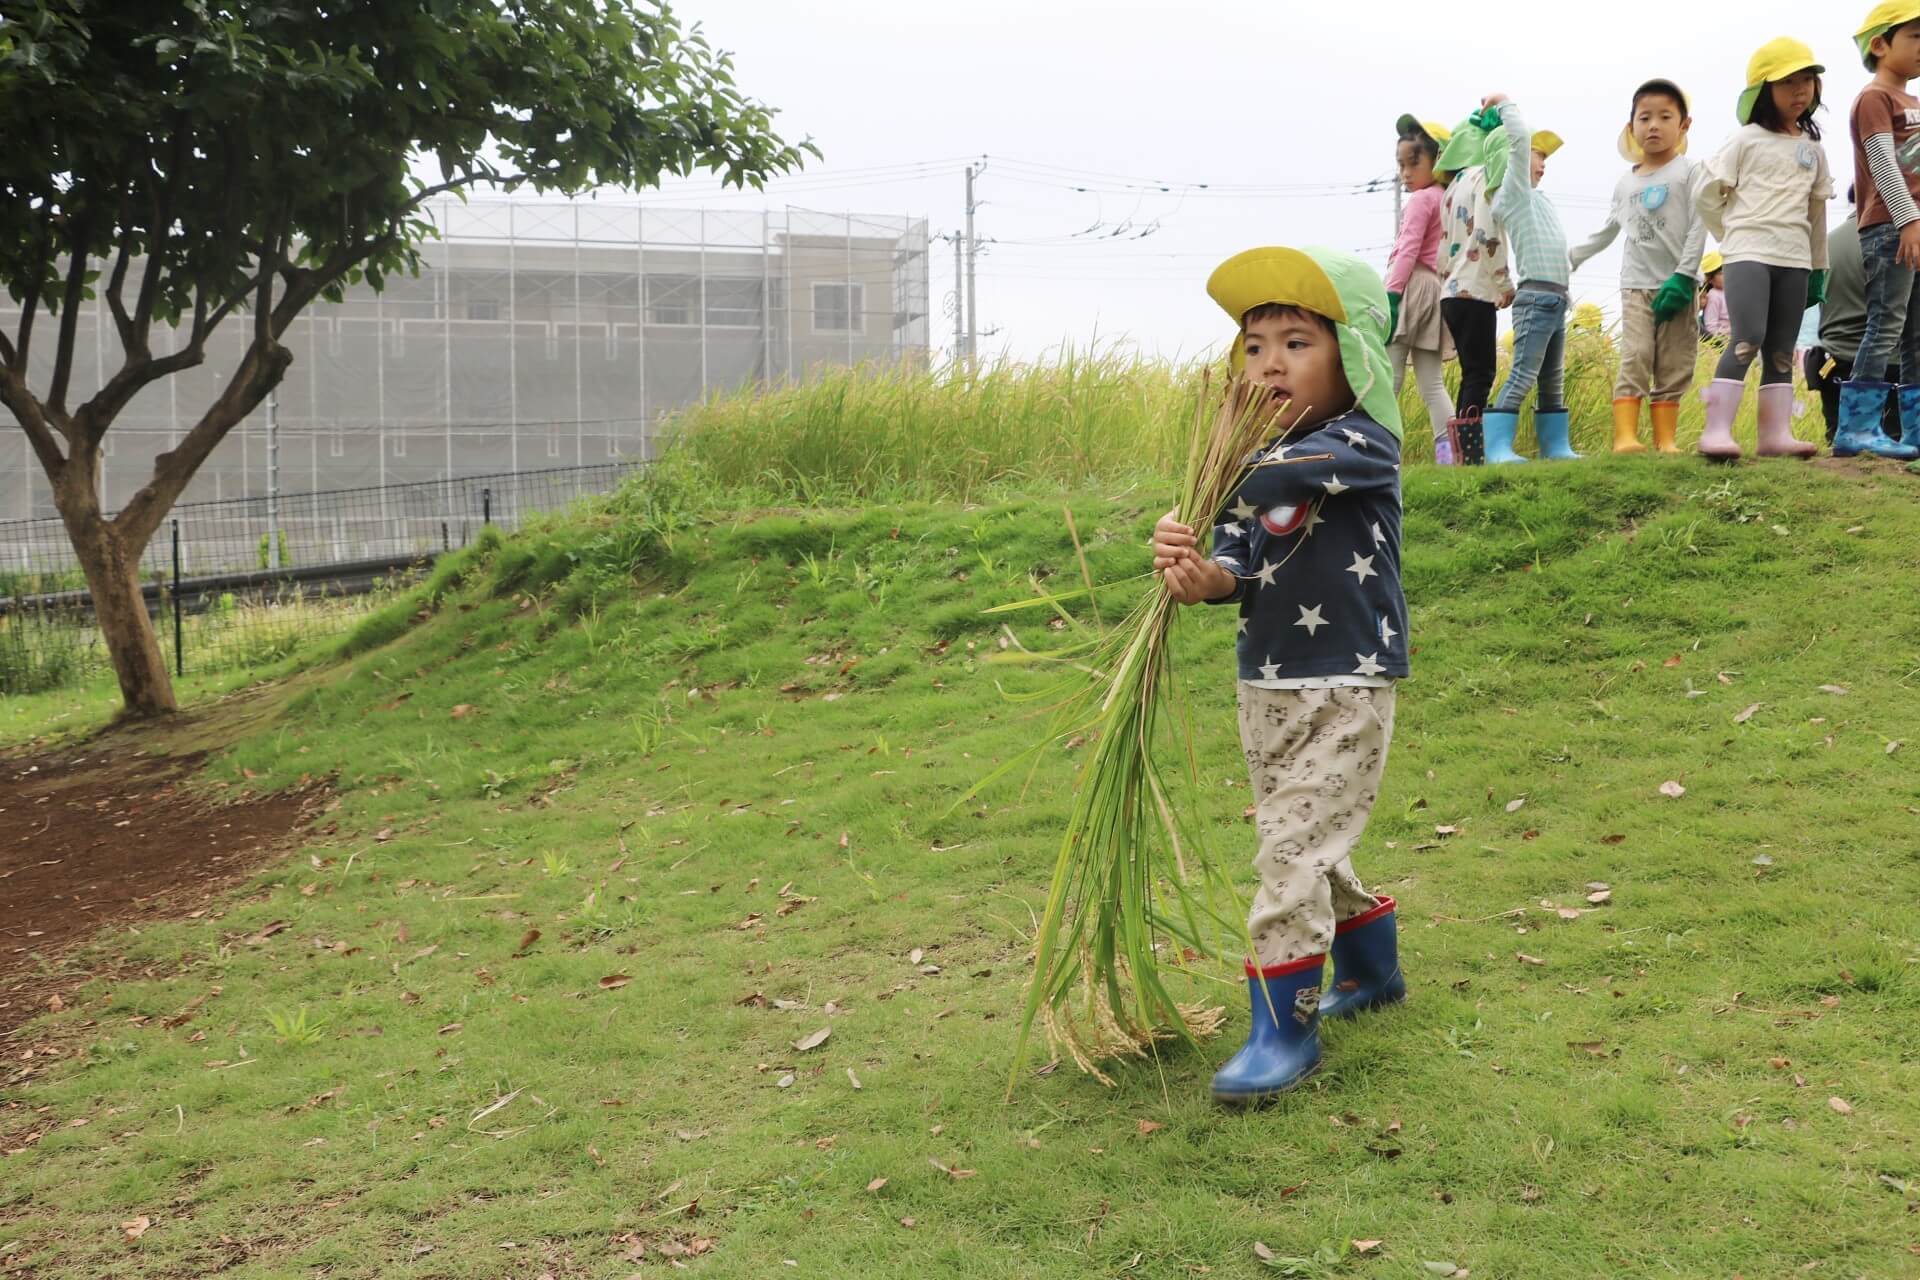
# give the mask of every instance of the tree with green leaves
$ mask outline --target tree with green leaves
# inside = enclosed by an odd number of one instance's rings
[[[22,309],[17,331],[0,334],[0,398],[27,436],[86,577],[129,715],[150,717],[176,707],[171,682],[142,598],[138,565],[151,538],[214,447],[277,386],[294,356],[279,340],[303,309],[364,279],[377,290],[391,273],[418,271],[420,245],[435,234],[422,205],[433,196],[483,187],[573,193],[603,185],[639,189],[704,168],[736,187],[799,168],[812,143],[788,144],[772,131],[772,112],[736,89],[731,58],[678,20],[664,0],[339,0],[323,5],[270,0],[0,0],[0,186],[7,215],[0,225],[0,279]],[[100,468],[106,434],[141,389],[203,362],[208,337],[225,321],[250,328],[237,370],[176,445],[155,457],[151,477],[111,519],[101,510]],[[121,348],[102,385],[75,403],[75,333],[83,303],[103,295]],[[28,376],[36,343],[54,352],[43,381]],[[162,356],[153,351],[154,326],[173,326],[179,340]]]

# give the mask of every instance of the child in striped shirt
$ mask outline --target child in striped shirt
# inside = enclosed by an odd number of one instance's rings
[[[1514,348],[1509,377],[1483,419],[1488,464],[1528,462],[1513,449],[1520,410],[1528,394],[1537,388],[1535,423],[1542,459],[1577,459],[1569,443],[1569,420],[1564,397],[1565,326],[1570,304],[1571,267],[1567,237],[1553,204],[1537,189],[1548,159],[1561,145],[1558,136],[1529,128],[1517,105],[1501,93],[1488,96],[1486,106],[1497,111],[1500,123],[1487,140],[1487,187],[1494,191],[1492,210],[1502,227],[1517,289],[1513,304]]]

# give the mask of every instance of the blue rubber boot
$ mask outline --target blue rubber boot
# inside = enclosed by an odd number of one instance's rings
[[[1881,420],[1890,386],[1885,381],[1852,379],[1840,385],[1839,426],[1833,444],[1833,456],[1842,458],[1856,456],[1862,453],[1903,460],[1920,459],[1920,449],[1888,438],[1882,430]],[[1903,437],[1915,431],[1915,423],[1920,420],[1920,403],[1916,403],[1916,417],[1907,417],[1907,388],[1902,387],[1900,397],[1903,422]],[[1920,388],[1914,388],[1916,395],[1920,397]]]
[[[1275,1096],[1301,1083],[1320,1065],[1319,1004],[1325,956],[1316,956],[1262,970],[1249,961],[1247,968],[1252,1014],[1248,1043],[1213,1076],[1212,1092],[1216,1101],[1229,1105],[1251,1105]]]
[[[1920,386],[1904,385],[1899,388],[1898,393],[1902,430],[1900,444],[1903,449],[1911,451],[1915,457],[1920,457]]]
[[[1540,443],[1540,455],[1543,460],[1576,460],[1583,456],[1573,451],[1570,444],[1570,427],[1569,414],[1566,410],[1536,411],[1535,421],[1537,437]]]
[[[1319,1004],[1322,1018],[1342,1018],[1406,1000],[1407,990],[1397,955],[1396,903],[1390,898],[1381,898],[1377,907],[1338,925],[1331,950],[1333,969],[1332,983]]]
[[[1515,413],[1490,410],[1483,413],[1485,463],[1489,465],[1516,463],[1524,463],[1530,460],[1514,451],[1513,444],[1517,431],[1519,415]]]

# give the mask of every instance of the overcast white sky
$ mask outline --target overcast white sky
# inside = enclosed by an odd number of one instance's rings
[[[1822,124],[1841,193],[1850,172],[1846,110],[1867,77],[1849,39],[1866,5],[1747,0],[1734,7],[1687,0],[1616,0],[1588,5],[1497,3],[1476,8],[1468,31],[1448,33],[1441,16],[1463,10],[1430,3],[1255,0],[973,0],[963,5],[911,0],[680,0],[678,14],[735,55],[741,88],[777,109],[788,139],[811,135],[826,155],[802,176],[755,193],[720,196],[714,183],[677,181],[647,203],[740,208],[779,206],[925,215],[938,235],[961,225],[963,167],[969,158],[989,157],[978,186],[980,235],[979,308],[983,350],[1033,359],[1059,344],[1126,341],[1146,355],[1195,355],[1220,343],[1224,321],[1204,295],[1204,278],[1216,262],[1256,243],[1325,244],[1358,252],[1383,266],[1392,231],[1391,186],[1370,195],[1352,188],[1391,173],[1394,119],[1401,111],[1453,123],[1493,89],[1513,95],[1535,123],[1567,138],[1544,182],[1576,241],[1601,224],[1612,185],[1625,167],[1613,147],[1636,84],[1655,75],[1676,79],[1694,99],[1693,157],[1708,158],[1734,129],[1733,109],[1751,51],[1782,33],[1807,41],[1828,66]],[[940,306],[953,285],[952,249],[934,246],[934,343],[944,349],[953,331]],[[1576,277],[1576,294],[1610,304],[1617,282],[1617,247]]]

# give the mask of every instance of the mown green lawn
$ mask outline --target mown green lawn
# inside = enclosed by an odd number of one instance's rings
[[[622,1277],[686,1268],[715,1277],[1423,1276],[1445,1261],[1478,1277],[1919,1275],[1920,892],[1920,635],[1913,586],[1920,482],[1895,471],[1635,459],[1493,471],[1408,469],[1407,563],[1416,657],[1361,875],[1400,900],[1409,1004],[1326,1032],[1326,1068],[1298,1095],[1248,1115],[1216,1109],[1205,1084],[1246,1026],[1231,964],[1196,986],[1234,1010],[1221,1043],[1119,1070],[1117,1089],[1034,1060],[1006,1096],[1034,924],[1078,756],[1055,749],[1035,774],[950,813],[955,797],[1037,737],[1034,670],[1004,664],[990,605],[1029,593],[1028,572],[1076,573],[1057,498],[736,517],[681,529],[664,552],[610,516],[556,526],[442,567],[431,621],[399,605],[364,631],[357,655],[286,686],[275,722],[231,744],[209,775],[261,787],[337,773],[338,821],[218,915],[111,940],[156,977],[106,987],[26,1032],[82,1051],[21,1083],[18,1043],[0,1080],[14,1153],[0,1167],[0,1273],[41,1276]],[[1252,856],[1232,710],[1229,616],[1186,619],[1175,650],[1201,732],[1204,810],[1220,857]],[[1070,499],[1097,579],[1134,575],[1164,493],[1120,486]]]

